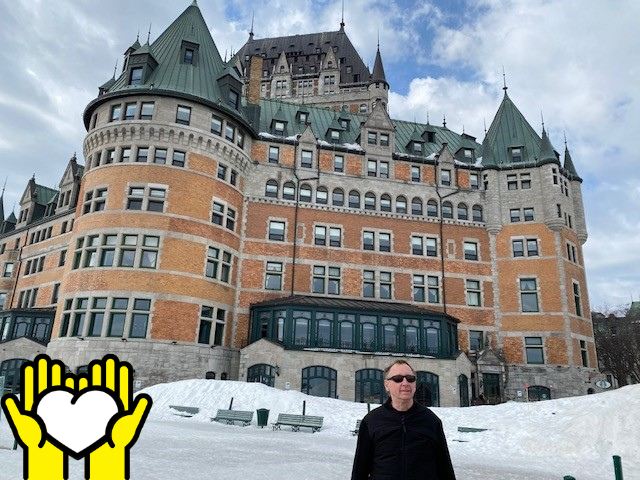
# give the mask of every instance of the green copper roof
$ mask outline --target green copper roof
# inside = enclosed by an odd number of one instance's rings
[[[215,101],[221,97],[221,92],[216,80],[225,74],[226,66],[221,57],[199,8],[194,2],[151,44],[145,44],[131,54],[131,58],[138,56],[151,55],[158,64],[141,85],[129,85],[128,71],[124,71],[109,90],[108,93],[122,91],[155,89],[183,93],[208,100]],[[197,45],[197,58],[193,65],[182,62],[182,53],[183,42]]]
[[[505,91],[504,98],[486,135],[487,146],[491,151],[491,158],[483,158],[483,166],[488,167],[512,167],[512,160],[510,149],[514,147],[522,147],[522,166],[535,164],[539,157],[542,141],[538,135],[511,100]]]
[[[35,184],[36,203],[41,205],[45,205],[49,204],[54,197],[58,194],[58,190]]]
[[[341,129],[342,144],[352,145],[359,142],[360,130],[360,124],[366,121],[368,117],[364,115],[336,111],[324,108],[297,104],[264,98],[260,100],[261,114],[259,132],[270,134],[272,121],[276,116],[279,120],[287,122],[287,136],[293,136],[304,132],[306,125],[300,124],[297,120],[297,112],[302,111],[308,112],[308,121],[316,138],[324,139],[329,129]],[[416,140],[423,142],[423,155],[427,157],[440,151],[443,143],[447,143],[451,152],[456,152],[464,145],[468,145],[469,140],[445,127],[436,127],[428,125],[398,120],[392,120],[396,133],[396,154],[405,155],[409,153],[406,147],[410,143],[410,139],[415,135]],[[341,119],[349,120],[350,128],[345,131],[336,121],[337,115]],[[425,131],[435,131],[435,142],[426,142]],[[475,149],[476,156],[480,156],[481,146],[477,143],[471,142]]]
[[[541,142],[541,147],[539,155],[538,160],[542,162],[551,161],[557,160],[554,149],[543,126]]]

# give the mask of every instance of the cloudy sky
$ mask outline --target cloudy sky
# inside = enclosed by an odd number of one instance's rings
[[[563,152],[565,134],[577,171],[584,180],[583,190],[589,238],[584,247],[591,307],[614,306],[640,299],[640,154],[635,142],[640,131],[640,2],[633,0],[419,0],[347,0],[344,9],[346,31],[367,64],[373,65],[378,34],[387,78],[392,87],[389,106],[393,118],[426,122],[428,112],[432,123],[439,123],[445,115],[448,127],[459,132],[463,130],[481,140],[501,101],[504,69],[511,99],[540,133],[542,114],[555,149]],[[81,159],[84,130],[81,117],[85,105],[97,95],[97,88],[112,76],[116,60],[121,68],[123,54],[139,33],[143,44],[151,28],[151,42],[192,2],[149,0],[100,2],[87,0],[0,0],[0,183],[7,179],[4,201],[5,213],[19,210],[18,202],[30,177],[35,174],[37,183],[56,188],[69,158],[77,151]],[[247,39],[253,12],[255,38],[339,29],[342,5],[340,0],[259,1],[199,0],[199,5],[222,55],[238,50]]]

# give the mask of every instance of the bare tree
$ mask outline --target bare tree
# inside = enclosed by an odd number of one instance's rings
[[[594,335],[600,369],[610,373],[616,378],[619,386],[624,386],[630,383],[640,383],[640,303],[634,302],[631,306],[607,308],[604,313],[593,312],[592,317],[594,329]]]

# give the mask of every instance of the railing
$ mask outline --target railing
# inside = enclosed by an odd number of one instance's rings
[[[623,476],[622,465],[621,457],[617,455],[614,455],[613,458],[614,468],[615,480],[623,480]],[[563,480],[579,480],[577,478],[569,475],[567,475],[563,477]]]

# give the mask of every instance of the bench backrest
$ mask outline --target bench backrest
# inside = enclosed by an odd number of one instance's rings
[[[300,415],[279,413],[277,423],[293,424],[305,426],[321,427],[323,424],[323,417],[319,416]]]
[[[219,409],[216,416],[217,418],[228,419],[246,420],[251,421],[253,415],[253,411],[245,411],[235,410],[237,411],[229,410],[225,410]]]
[[[194,415],[200,412],[198,407],[178,406],[174,405],[170,405],[169,407],[179,412],[182,412]]]

